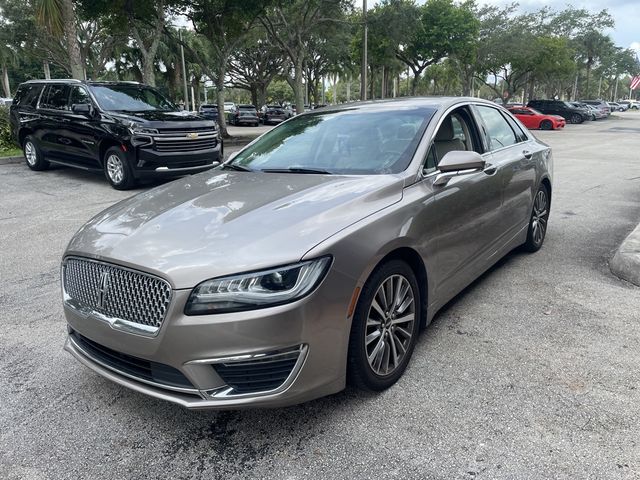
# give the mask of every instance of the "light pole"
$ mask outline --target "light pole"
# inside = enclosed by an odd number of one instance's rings
[[[366,94],[367,86],[367,45],[368,41],[367,10],[367,0],[363,0],[363,55],[362,60],[361,83],[361,92],[360,96],[363,101],[367,99],[367,92]]]
[[[182,66],[183,78],[184,96],[185,108],[188,109],[189,107],[188,86],[187,85],[187,75],[185,63],[184,52],[184,48],[182,42],[182,31],[180,28],[179,33],[180,42],[181,56],[181,62]]]

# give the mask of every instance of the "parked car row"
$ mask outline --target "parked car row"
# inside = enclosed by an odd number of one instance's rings
[[[632,108],[638,109],[638,103],[632,100],[618,103],[599,100],[584,100],[571,102],[551,99],[540,100],[536,99],[528,102],[526,106],[519,104],[511,104],[506,107],[514,115],[529,129],[553,130],[563,128],[567,123],[578,124],[591,120],[598,120],[607,118],[614,111],[622,111]]]

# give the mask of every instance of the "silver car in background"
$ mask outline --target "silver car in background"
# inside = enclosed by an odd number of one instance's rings
[[[67,351],[95,372],[132,389],[191,408],[278,407],[302,402],[343,390],[348,381],[358,387],[376,391],[390,387],[401,377],[409,361],[421,327],[427,326],[441,307],[516,246],[532,252],[542,247],[547,227],[552,190],[552,157],[550,148],[539,141],[510,114],[494,104],[474,98],[418,98],[330,107],[291,118],[261,137],[216,169],[166,184],[111,206],[84,225],[69,243],[62,262],[64,309],[68,324]]]

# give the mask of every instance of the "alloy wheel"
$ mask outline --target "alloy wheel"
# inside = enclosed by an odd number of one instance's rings
[[[540,245],[544,239],[546,232],[549,212],[548,209],[548,201],[546,192],[542,189],[540,189],[537,194],[534,202],[533,211],[531,222],[532,230],[532,238],[536,245]]]
[[[107,159],[107,173],[111,181],[116,184],[120,184],[123,180],[124,176],[124,166],[121,159],[115,154],[110,154]]]
[[[27,141],[24,146],[24,152],[27,163],[32,167],[36,165],[37,161],[37,154],[36,149],[34,145],[31,141]]]
[[[370,368],[376,375],[385,376],[391,374],[400,366],[407,353],[411,344],[414,328],[416,305],[415,295],[412,286],[404,276],[396,274],[388,277],[381,283],[374,296],[367,316],[365,332],[365,351]]]

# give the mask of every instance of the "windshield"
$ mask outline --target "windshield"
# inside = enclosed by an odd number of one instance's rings
[[[100,107],[104,110],[109,111],[142,112],[143,111],[176,111],[177,107],[159,92],[149,86],[130,84],[132,85],[93,85],[92,90]]]
[[[393,109],[386,108],[378,110],[364,110],[354,109],[335,112],[319,112],[295,117],[264,135],[255,143],[240,153],[231,163],[254,170],[311,170],[339,174],[376,174],[397,173],[407,168],[422,135],[435,110],[430,108]]]
[[[544,115],[541,112],[533,108],[529,108],[530,111],[537,115]]]

